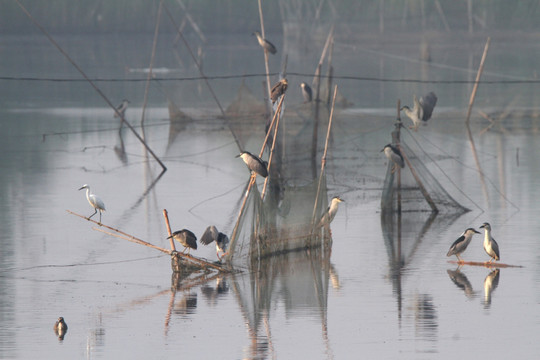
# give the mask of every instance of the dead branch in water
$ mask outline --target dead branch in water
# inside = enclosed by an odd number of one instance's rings
[[[490,262],[486,261],[486,262],[464,261],[457,261],[449,260],[448,262],[453,264],[462,265],[480,266],[490,268],[523,268],[523,266],[519,265],[512,265],[501,263]]]

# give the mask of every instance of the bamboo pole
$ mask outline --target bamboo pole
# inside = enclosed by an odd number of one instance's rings
[[[75,68],[103,99],[115,112],[120,118],[128,127],[147,150],[161,166],[163,170],[167,170],[166,166],[163,163],[146,143],[142,137],[138,134],[132,126],[116,108],[103,92],[97,86],[75,62],[60,46],[52,37],[34,18],[28,11],[20,2],[19,0],[15,0],[19,6],[25,14],[32,22],[48,39],[59,51]]]
[[[266,78],[267,88],[267,99],[266,104],[270,109],[269,113],[272,114],[271,95],[271,85],[270,81],[269,70],[268,51],[264,48],[263,48],[265,63]],[[261,29],[261,35],[264,40],[265,38],[265,33],[264,20],[263,16],[261,0],[258,0],[258,4],[259,14]]]
[[[175,248],[174,239],[170,236],[172,236],[172,233],[168,216],[168,211],[165,209],[163,209],[163,215],[164,217],[167,230],[171,248],[172,251],[176,251],[176,246]]]
[[[333,97],[332,101],[332,105],[330,113],[324,150],[323,155],[321,159],[321,170],[319,178],[318,184],[312,217],[312,225],[315,226],[316,219],[316,215],[319,199],[320,190],[324,173],[325,173],[326,159],[329,142],[330,135],[331,131],[331,127],[333,120],[333,116],[335,104],[336,97],[338,89],[338,85],[335,85]]]
[[[110,232],[99,228],[93,227],[93,229],[107,234],[113,236],[146,246],[171,255],[174,254],[196,263],[198,263],[204,266],[210,267],[220,271],[226,272],[230,272],[230,270],[191,255],[179,252],[175,252],[160,247],[152,244],[120,230],[96,221],[82,215],[76,213],[69,210],[65,210],[71,214],[80,217],[95,224],[113,231],[114,232]]]
[[[268,176],[265,179],[263,189],[261,195],[261,199],[264,199],[265,194],[267,186],[270,176],[270,170],[272,163],[273,156],[279,127],[281,116],[282,103],[283,103],[286,94],[283,94],[278,105],[278,107],[274,116],[270,127],[265,138],[261,152],[259,157],[261,156],[268,139],[268,136],[273,126],[275,120],[277,119],[276,123],[274,127],[274,135],[267,168],[268,172]]]
[[[161,0],[159,3],[157,16],[154,34],[152,49],[147,79],[145,85],[145,89],[142,109],[141,126],[144,125],[145,116],[145,112],[148,100],[148,95],[150,83],[151,79],[152,79],[153,73],[152,73],[155,55],[158,35],[161,16],[162,11],[162,7],[163,1]]]
[[[468,107],[467,114],[465,122],[467,131],[467,135],[471,146],[471,151],[472,151],[474,160],[479,173],[480,179],[482,185],[482,189],[486,200],[489,202],[489,197],[483,171],[482,170],[478,156],[472,133],[469,126],[470,118],[471,113],[474,102],[480,79],[483,71],[484,65],[485,60],[487,56],[487,52],[489,48],[490,41],[490,37],[488,37],[484,49],[475,81],[471,94]]]

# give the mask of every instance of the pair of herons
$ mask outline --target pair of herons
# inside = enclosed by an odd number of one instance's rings
[[[474,234],[478,234],[481,233],[472,228],[467,228],[462,234],[451,246],[447,254],[447,256],[455,255],[460,263],[464,262],[460,255],[466,250],[470,243]],[[500,260],[500,253],[498,244],[493,237],[491,233],[491,225],[486,222],[479,227],[485,230],[483,246],[485,251],[490,257],[489,264],[494,260]]]

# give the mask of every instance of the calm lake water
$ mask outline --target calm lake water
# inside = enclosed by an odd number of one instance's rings
[[[378,43],[336,39],[333,60],[337,77],[336,82],[351,106],[336,113],[328,159],[327,196],[340,195],[345,200],[332,224],[332,254],[322,258],[316,251],[302,251],[274,257],[251,266],[248,258],[239,259],[236,273],[178,287],[167,255],[94,230],[92,224],[65,211],[88,215],[93,212],[79,187],[87,183],[106,203],[103,223],[168,249],[162,209],[167,209],[173,229],[189,228],[199,236],[211,224],[231,235],[249,174],[241,160],[235,158],[238,148],[203,81],[169,79],[199,76],[184,48],[170,36],[160,37],[154,65],[161,80],[150,84],[144,139],[169,169],[159,178],[161,169],[126,127],[119,131],[119,122],[98,94],[85,81],[48,81],[44,79],[81,79],[80,75],[42,35],[25,36],[0,39],[1,108],[0,207],[0,358],[206,358],[420,359],[468,357],[481,354],[490,358],[531,358],[540,353],[540,283],[539,203],[540,189],[538,83],[519,83],[537,76],[540,46],[492,38],[482,83],[479,89],[470,125],[486,184],[482,185],[464,125],[466,108],[485,39],[466,43],[444,39],[431,42],[431,65],[418,62],[420,40],[412,39],[410,44]],[[427,155],[419,156],[450,195],[472,211],[459,215],[406,212],[401,221],[401,233],[381,217],[381,196],[388,163],[380,150],[391,139],[397,98],[406,103],[432,89],[440,97],[432,121],[415,133],[404,130],[402,138],[412,145],[418,140]],[[151,38],[93,37],[58,37],[58,42],[91,79],[119,79],[95,82],[114,104],[130,98],[126,119],[140,131],[145,82],[127,81],[145,78],[151,51]],[[204,48],[204,68],[207,76],[263,74],[262,55],[253,37],[212,37]],[[499,269],[466,265],[460,269],[445,256],[451,243],[468,227],[478,227],[488,220],[501,249],[501,263],[522,266]],[[301,101],[299,82],[311,80],[323,43],[307,52],[277,37],[275,44],[289,52],[289,91],[287,99],[292,117]],[[225,108],[235,99],[243,78],[234,76],[210,81]],[[264,120],[253,119],[253,133],[242,140],[249,151],[259,152],[264,132]],[[175,130],[169,120],[168,99],[194,118]],[[476,235],[463,258],[473,261],[489,260],[482,247],[483,235]],[[59,340],[51,328],[60,315],[70,327],[63,340]],[[257,98],[262,98],[261,75],[243,79]],[[216,261],[214,246],[200,246],[193,254]],[[269,60],[273,72],[279,72],[282,52]],[[372,78],[429,80],[434,82],[377,81]],[[477,110],[487,113],[496,123],[486,132],[489,123]],[[286,180],[298,183],[311,181],[307,175]]]

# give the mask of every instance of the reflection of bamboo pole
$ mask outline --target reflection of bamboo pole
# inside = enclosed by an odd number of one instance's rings
[[[334,109],[338,87],[336,84],[334,91],[331,110],[330,113],[324,150],[323,155],[321,159],[321,168],[316,195],[312,217],[312,224],[315,225],[316,217],[316,212],[318,205],[319,199],[319,195],[322,181],[325,171],[326,159],[329,141],[333,117]]]
[[[141,125],[144,125],[146,106],[147,106],[150,81],[153,75],[152,71],[154,62],[155,55],[160,22],[162,9],[162,5],[163,1],[161,0],[159,3],[157,16],[154,35],[151,56],[147,80],[145,84],[145,89],[142,110]]]
[[[489,201],[489,199],[486,185],[483,172],[481,168],[473,137],[469,125],[470,117],[475,98],[479,83],[483,70],[485,60],[487,56],[487,52],[489,47],[490,42],[490,38],[488,37],[480,63],[476,78],[470,98],[466,119],[465,121],[467,132],[468,137],[475,162],[479,173],[483,191],[486,201]]]
[[[397,166],[398,175],[397,186],[397,209],[399,220],[398,224],[400,224],[402,206],[401,197],[401,166]],[[396,130],[395,133],[396,138],[395,140],[396,146],[397,144],[399,148],[400,140],[400,131],[401,127],[400,110],[401,108],[400,103],[400,99],[398,99],[397,106]]]
[[[49,34],[34,18],[20,2],[16,0],[17,3],[22,10],[25,14],[40,30],[57,49],[76,69],[83,77],[94,89],[102,98],[116,113],[120,118],[128,127],[147,150],[161,166],[163,170],[167,170],[166,166],[165,166],[144,140],[124,117],[123,115],[119,113],[115,106],[97,86],[92,80],[90,80],[86,74],[74,61],[60,46]]]
[[[524,266],[520,265],[511,265],[502,263],[488,262],[489,261],[484,262],[466,261],[460,261],[450,260],[447,262],[454,264],[463,265],[482,266],[490,268],[521,268]]]

